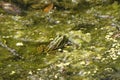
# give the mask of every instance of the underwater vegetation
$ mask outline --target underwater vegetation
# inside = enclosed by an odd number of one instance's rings
[[[119,80],[120,78],[120,20],[120,9],[119,11],[120,5],[120,1],[118,0],[60,0],[5,0],[1,0],[0,3],[0,80]]]

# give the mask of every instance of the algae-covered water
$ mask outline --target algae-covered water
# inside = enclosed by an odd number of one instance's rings
[[[94,1],[86,0],[69,0],[71,1],[63,0],[53,0],[51,4],[53,6],[45,4],[50,2],[50,0],[45,0],[47,1],[41,0],[39,1],[35,0],[31,1],[27,0],[16,0],[16,2],[13,0],[5,0],[11,3],[13,3],[20,7],[22,11],[21,15],[17,15],[11,14],[5,11],[1,6],[0,13],[0,80],[119,80],[120,70],[120,16],[119,18],[120,12],[120,2],[116,0],[98,0]],[[48,8],[48,11],[44,10]]]

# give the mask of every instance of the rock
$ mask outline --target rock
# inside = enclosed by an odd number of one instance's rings
[[[20,15],[21,13],[21,9],[15,5],[7,2],[1,1],[0,3],[0,7],[6,12],[10,14],[16,15]]]

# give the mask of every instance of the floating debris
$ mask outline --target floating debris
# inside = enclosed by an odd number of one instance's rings
[[[25,45],[21,42],[19,42],[15,44],[17,45],[15,46],[21,46]]]
[[[46,7],[45,7],[43,11],[47,13],[49,13],[53,8],[53,3],[48,4]]]
[[[0,3],[0,7],[6,12],[10,14],[16,15],[20,15],[21,13],[21,12],[20,8],[13,4],[7,2],[1,1]]]

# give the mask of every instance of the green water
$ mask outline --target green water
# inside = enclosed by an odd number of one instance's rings
[[[119,2],[115,1],[111,2],[107,1],[105,3],[97,2],[87,2],[90,4],[88,6],[81,0],[80,5],[74,6],[76,5],[71,5],[67,4],[65,5],[61,5],[62,8],[53,9],[50,13],[44,13],[41,9],[39,10],[32,8],[34,10],[28,10],[26,15],[20,16],[15,16],[1,11],[0,18],[0,43],[3,45],[0,45],[0,80],[108,80],[106,79],[113,80],[119,80],[120,68],[120,62],[119,64],[120,56],[120,37],[118,36],[114,38],[113,35],[120,34],[119,27],[119,22],[120,18],[119,17],[120,13],[119,9],[120,7]],[[55,50],[46,51],[47,46],[53,45],[49,43],[54,40],[58,35],[65,35],[68,40],[70,41],[71,45],[64,45],[64,47],[55,49]],[[10,50],[15,50],[15,54],[17,54],[17,56],[13,54]],[[56,5],[60,6],[56,0]],[[64,2],[65,1],[61,1],[61,3]]]

